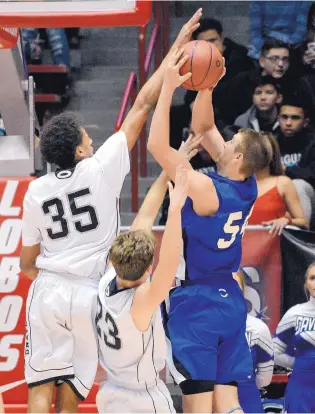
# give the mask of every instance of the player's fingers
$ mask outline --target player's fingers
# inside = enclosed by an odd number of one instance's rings
[[[189,59],[189,55],[185,55],[185,56],[181,58],[178,62],[176,66],[177,66],[178,69],[182,67],[187,60]]]
[[[198,152],[198,149],[194,149],[190,151],[188,155],[188,160],[189,160],[195,156]]]
[[[198,22],[202,15],[202,8],[199,8],[194,14],[188,22],[187,21],[188,26],[193,25],[197,22]]]
[[[170,181],[166,184],[168,184],[168,190],[170,194],[171,194],[173,190],[173,186],[171,182]]]
[[[200,145],[203,140],[204,137],[202,136],[204,135],[198,134],[194,136],[191,143],[194,147]]]
[[[190,73],[189,71],[188,73],[182,76],[180,76],[180,80],[181,84],[188,80],[192,75],[191,71]]]

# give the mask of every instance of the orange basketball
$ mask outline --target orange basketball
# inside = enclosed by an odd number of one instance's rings
[[[182,84],[182,86],[188,89],[197,91],[214,86],[219,80],[222,74],[224,67],[223,59],[221,54],[217,48],[211,43],[201,40],[188,42],[184,47],[184,55],[188,55],[189,59],[185,63],[180,70],[180,74],[183,75],[191,71],[192,75],[187,81]]]

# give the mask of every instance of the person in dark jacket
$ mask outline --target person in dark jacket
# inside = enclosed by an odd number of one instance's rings
[[[224,82],[220,82],[215,89],[213,95],[213,101],[216,108],[220,113],[222,121],[227,125],[233,124],[236,118],[250,108],[252,104],[252,97],[258,79],[262,76],[270,76],[277,80],[280,86],[283,95],[290,93],[297,83],[298,79],[295,74],[290,71],[290,54],[288,45],[275,39],[272,39],[265,42],[262,49],[262,55],[259,61],[260,67],[256,69],[238,74],[238,75]]]
[[[306,217],[309,225],[314,214],[315,202],[315,129],[309,125],[309,121],[306,110],[296,97],[287,97],[280,106],[279,117],[279,129],[275,135],[280,147],[281,159],[285,174],[292,179],[296,187]]]
[[[233,123],[241,128],[248,128],[253,129],[258,132],[263,131],[273,133],[279,126],[278,115],[278,104],[282,101],[282,97],[280,87],[276,79],[268,75],[266,76],[261,76],[257,81],[253,96],[253,105],[246,112],[242,114]]]

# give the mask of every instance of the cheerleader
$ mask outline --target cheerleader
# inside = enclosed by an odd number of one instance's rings
[[[315,413],[315,262],[308,267],[306,271],[304,289],[309,301],[305,303],[296,305],[289,309],[285,314],[278,325],[274,339],[275,359],[275,364],[287,368],[293,369],[286,389],[284,405],[286,413]],[[290,352],[290,350],[294,349],[294,352]]]
[[[248,314],[246,322],[246,336],[253,361],[253,372],[249,373],[247,377],[242,381],[238,381],[238,391],[239,401],[244,413],[264,413],[263,405],[262,404],[259,389],[270,384],[272,378],[274,365],[274,355],[272,338],[268,327],[263,321]],[[234,276],[243,292],[245,292],[245,282],[243,273],[240,269]]]

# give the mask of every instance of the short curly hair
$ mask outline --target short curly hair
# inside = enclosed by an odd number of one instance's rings
[[[55,116],[45,124],[41,132],[40,139],[40,147],[43,158],[47,163],[55,164],[62,169],[71,168],[75,162],[75,153],[77,146],[82,143],[82,128],[77,119],[73,114],[67,113],[63,113]]]
[[[125,280],[132,281],[136,281],[142,277],[153,262],[155,243],[155,239],[152,233],[148,233],[142,229],[120,234],[114,241],[109,253],[109,258],[115,270],[118,277]]]

